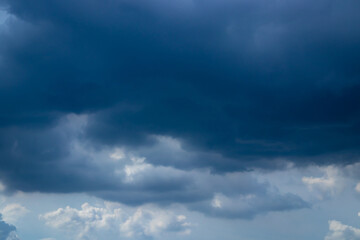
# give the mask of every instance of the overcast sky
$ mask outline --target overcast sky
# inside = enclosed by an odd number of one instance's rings
[[[0,240],[150,240],[219,240],[360,240],[360,0],[52,0],[0,0]]]

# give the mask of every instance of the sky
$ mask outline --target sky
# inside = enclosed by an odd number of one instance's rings
[[[200,239],[215,240],[360,240],[360,2],[355,0],[70,0],[0,0],[0,240],[196,240]]]

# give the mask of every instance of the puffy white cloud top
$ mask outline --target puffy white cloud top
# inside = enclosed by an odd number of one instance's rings
[[[325,238],[325,240],[359,240],[360,238],[360,229],[350,226],[344,224],[338,221],[332,220],[330,221],[329,222],[329,228],[330,232],[328,234]]]
[[[77,239],[101,239],[102,234],[111,232],[117,234],[130,238],[135,237],[138,239],[145,239],[160,235],[166,232],[173,232],[181,234],[186,234],[190,233],[191,224],[186,221],[186,217],[182,215],[176,215],[169,211],[148,207],[137,208],[134,212],[125,211],[116,204],[105,203],[105,207],[96,207],[84,202],[80,209],[68,207],[58,209],[40,216],[49,226],[63,231],[73,236]]]

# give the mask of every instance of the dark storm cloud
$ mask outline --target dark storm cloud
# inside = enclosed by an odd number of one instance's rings
[[[273,211],[284,211],[305,208],[309,205],[298,196],[292,195],[288,196],[275,191],[270,184],[258,180],[253,172],[242,172],[223,174],[215,174],[205,169],[192,169],[182,170],[177,168],[160,166],[165,164],[151,165],[144,156],[165,156],[171,153],[179,158],[188,158],[193,161],[197,157],[197,153],[189,153],[179,148],[178,144],[174,139],[160,137],[156,146],[140,151],[141,157],[137,156],[132,152],[119,152],[114,155],[114,149],[94,148],[83,140],[83,131],[86,127],[86,117],[71,115],[62,119],[52,127],[40,130],[36,129],[10,129],[2,134],[1,144],[2,166],[0,173],[2,183],[6,189],[5,193],[11,193],[15,190],[20,190],[24,192],[65,193],[81,192],[93,196],[134,206],[150,203],[165,206],[177,203],[182,204],[191,209],[216,217],[237,218],[243,218],[247,219]],[[211,204],[218,193],[225,198],[223,209],[213,208]],[[230,214],[230,207],[234,210],[234,214]]]
[[[155,165],[172,166],[183,169],[212,168],[216,173],[254,168],[278,168],[280,159],[289,159],[299,164],[349,163],[358,159],[360,146],[360,65],[360,2],[355,0],[283,1],[242,0],[238,1],[145,1],[107,0],[48,1],[2,0],[1,5],[11,17],[0,27],[0,146],[2,179],[9,188],[30,191],[61,192],[82,191],[87,192],[103,190],[103,196],[129,202],[139,199],[158,201],[168,195],[170,187],[180,191],[174,198],[187,200],[190,195],[181,195],[188,182],[184,176],[162,186],[163,179],[141,182],[133,195],[126,196],[126,186],[114,186],[112,178],[101,179],[100,173],[107,172],[93,167],[83,155],[75,156],[71,153],[71,139],[78,138],[92,148],[121,146],[147,153],[149,162]],[[59,120],[69,113],[88,114],[88,122],[80,137],[64,133]],[[185,160],[177,159],[157,145],[159,141],[155,136],[179,138],[185,153],[181,153]],[[211,191],[195,197],[197,201],[210,200]],[[300,202],[288,196],[292,202]],[[151,189],[149,194],[142,189]]]

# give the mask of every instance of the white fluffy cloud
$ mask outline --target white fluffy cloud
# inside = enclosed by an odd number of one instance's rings
[[[350,226],[343,224],[342,223],[338,221],[332,220],[333,221],[329,221],[329,232],[327,236],[326,235],[325,240],[360,240],[360,229]]]
[[[21,205],[16,203],[12,203],[5,206],[1,211],[1,212],[3,215],[3,217],[4,221],[12,223],[16,222],[19,218],[25,215],[28,211],[25,207]]]
[[[121,222],[122,214],[121,209],[114,209],[109,206],[104,207],[106,208],[94,207],[87,203],[83,203],[80,210],[68,206],[65,208],[60,208],[55,211],[47,213],[41,217],[46,221],[46,224],[54,228],[62,229],[75,234],[78,239],[86,239],[94,232],[102,230],[107,230],[113,227],[117,221]]]
[[[186,234],[190,233],[190,228],[191,224],[188,222],[186,222],[186,217],[183,215],[174,215],[164,211],[156,211],[148,209],[139,208],[136,212],[125,221],[120,227],[121,231],[128,237],[142,237],[157,236],[164,232],[177,232],[182,234]]]
[[[186,221],[186,217],[182,215],[176,215],[168,211],[157,209],[153,209],[149,207],[138,208],[135,212],[129,212],[121,209],[118,204],[105,203],[105,207],[98,207],[92,206],[85,202],[81,207],[81,209],[77,209],[69,207],[56,209],[56,211],[50,212],[39,217],[45,221],[47,225],[66,232],[73,235],[77,239],[101,239],[102,234],[107,233],[120,234],[125,237],[147,238],[158,236],[165,232],[186,233],[190,233],[190,224]]]

